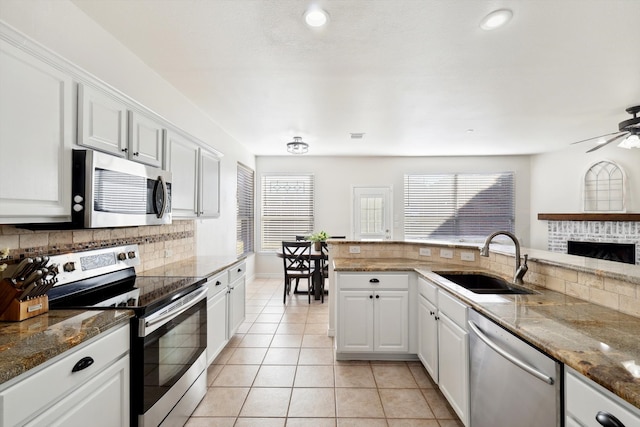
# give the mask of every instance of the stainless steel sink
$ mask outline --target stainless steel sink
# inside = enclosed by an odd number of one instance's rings
[[[479,273],[463,273],[441,272],[435,272],[440,276],[472,292],[480,294],[533,294],[534,292],[523,288],[517,287],[507,281],[497,277]]]

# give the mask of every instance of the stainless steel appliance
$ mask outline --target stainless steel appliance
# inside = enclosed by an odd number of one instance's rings
[[[132,245],[54,256],[50,259],[61,267],[56,277],[59,282],[48,293],[51,309],[81,308],[90,309],[132,309],[135,315],[131,322],[131,426],[183,426],[206,392],[207,292],[206,279],[195,277],[158,277],[136,276],[134,266],[139,263],[138,245]]]
[[[532,346],[477,312],[470,309],[468,323],[470,330],[470,427],[495,427],[499,426],[520,427],[562,426],[562,365]]]
[[[73,197],[72,214],[72,224],[78,228],[92,228],[149,225],[170,224],[172,220],[171,205],[171,172],[148,166],[111,155],[91,150],[73,150],[72,193]]]

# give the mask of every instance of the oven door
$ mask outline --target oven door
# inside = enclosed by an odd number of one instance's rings
[[[206,391],[206,377],[200,378],[206,369],[207,312],[206,307],[207,286],[203,286],[172,303],[168,306],[149,315],[138,319],[138,336],[133,339],[132,352],[132,425],[158,426],[185,395],[194,402],[186,404],[195,407]],[[205,384],[204,390],[194,392],[194,396],[189,395],[190,390],[197,380]]]

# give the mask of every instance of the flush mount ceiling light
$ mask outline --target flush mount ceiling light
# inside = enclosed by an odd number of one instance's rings
[[[306,24],[313,28],[317,28],[322,27],[327,24],[329,20],[329,16],[327,12],[322,9],[318,7],[311,7],[307,9],[303,16]]]
[[[287,150],[289,153],[298,155],[300,154],[304,154],[308,152],[308,144],[304,142],[303,142],[301,137],[297,136],[293,137],[294,141],[287,143]]]
[[[503,26],[508,22],[509,22],[513,15],[512,11],[508,9],[501,9],[492,12],[483,18],[480,24],[480,28],[487,31],[499,28]]]

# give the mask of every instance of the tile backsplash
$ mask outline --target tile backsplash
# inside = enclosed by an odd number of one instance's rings
[[[167,264],[189,258],[195,255],[196,240],[195,235],[195,220],[175,220],[169,225],[80,230],[33,231],[19,228],[9,225],[0,225],[0,248],[10,248],[10,254],[9,263],[18,261],[26,256],[53,255],[69,252],[131,244],[138,244],[140,249],[141,265],[135,268],[139,272],[152,269]]]

